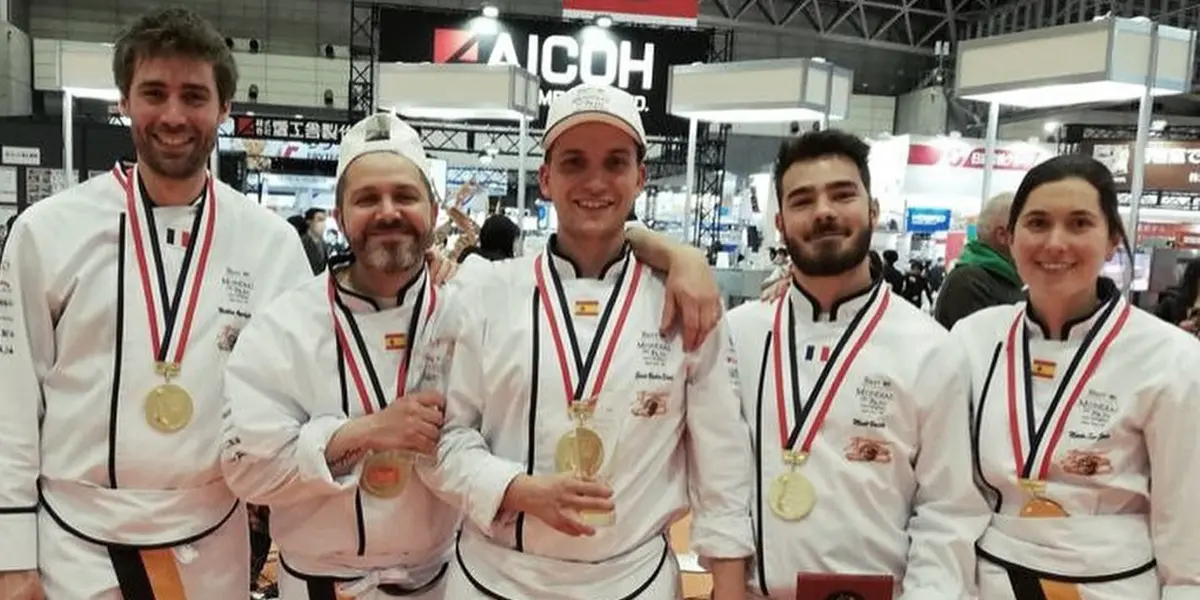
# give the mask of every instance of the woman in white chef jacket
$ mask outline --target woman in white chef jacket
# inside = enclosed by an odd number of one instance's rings
[[[1128,303],[1111,280],[1098,276],[1103,264],[1118,252],[1131,259],[1112,175],[1101,163],[1084,156],[1058,156],[1031,169],[1014,198],[1008,222],[1011,255],[1028,291],[1026,302],[989,308],[958,322],[950,338],[970,357],[973,446],[977,481],[995,511],[990,525],[978,544],[980,600],[1169,600],[1200,597],[1200,373],[1200,346],[1194,338]]]

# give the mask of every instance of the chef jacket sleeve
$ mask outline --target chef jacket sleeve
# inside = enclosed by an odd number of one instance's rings
[[[737,385],[737,360],[729,335],[728,323],[723,319],[692,357],[686,392],[687,461],[690,498],[692,507],[692,525],[690,535],[692,548],[702,559],[727,559],[753,556],[754,548],[751,515],[751,492],[754,488],[752,476],[754,472],[748,425],[744,418]]]
[[[296,349],[304,347],[304,341],[289,333],[284,321],[290,313],[280,306],[294,297],[289,295],[274,303],[279,310],[261,310],[243,331],[226,364],[224,383],[225,407],[223,417],[222,471],[232,491],[247,502],[260,505],[283,505],[338,494],[357,485],[358,471],[335,478],[327,465],[325,449],[333,435],[348,419],[342,414],[310,414],[301,401],[312,391],[303,388],[304,378],[297,374],[309,362]]]
[[[1195,465],[1200,463],[1200,412],[1196,404],[1200,397],[1200,377],[1195,372],[1200,359],[1194,339],[1188,339],[1180,332],[1177,354],[1180,360],[1162,376],[1172,380],[1155,400],[1144,428],[1144,433],[1150,468],[1150,515],[1154,548],[1159,576],[1163,583],[1162,600],[1195,600],[1200,598],[1200,514],[1195,509],[1196,498],[1200,496],[1200,477],[1195,474]]]
[[[504,518],[499,512],[501,503],[512,480],[525,471],[525,465],[493,455],[482,429],[485,400],[497,396],[487,385],[483,370],[486,341],[487,319],[480,308],[481,299],[496,297],[497,291],[491,291],[502,276],[496,268],[475,271],[481,281],[479,285],[468,285],[454,293],[435,325],[434,335],[442,344],[448,339],[453,341],[453,354],[446,377],[445,418],[438,450],[438,467],[425,479],[442,499],[456,499],[467,517],[487,535],[491,535],[493,525]]]
[[[910,542],[908,564],[904,579],[902,600],[960,600],[966,591],[971,598],[976,595],[976,562],[974,546],[989,523],[990,512],[984,499],[974,484],[969,429],[969,371],[964,354],[944,332],[937,332],[942,339],[937,347],[922,357],[911,393],[918,408],[919,447],[916,453],[914,471],[917,487],[913,501],[913,512],[908,524]]]
[[[31,570],[38,568],[37,522],[38,498],[37,483],[40,471],[40,419],[43,409],[41,382],[52,365],[55,354],[55,336],[47,274],[48,266],[35,239],[22,218],[17,218],[0,259],[0,539],[0,571]]]

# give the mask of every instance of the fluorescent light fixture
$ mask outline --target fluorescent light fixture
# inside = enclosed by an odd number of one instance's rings
[[[1157,67],[1149,90],[1152,96],[1163,96],[1190,92],[1192,84],[1196,39],[1195,31],[1151,23],[1140,19],[1105,18],[1098,20],[966,41],[959,44],[956,69],[956,94],[965,99],[1030,109],[1093,103],[1118,103],[1140,99],[1145,89],[1152,45],[1157,40]]]
[[[822,111],[805,108],[788,108],[758,109],[749,108],[741,109],[682,111],[673,112],[677,117],[712,123],[782,123],[794,121],[807,122],[819,121],[825,117]],[[831,115],[831,120],[839,120],[841,117]]]
[[[1109,81],[1097,81],[1085,83],[1047,85],[963,96],[967,99],[982,102],[996,102],[1002,105],[1030,109],[1097,103],[1116,103],[1134,100],[1141,97],[1144,85]],[[1181,92],[1172,89],[1152,88],[1151,95],[1156,97],[1175,95]]]
[[[405,118],[417,120],[442,120],[447,121],[480,120],[513,121],[519,120],[522,114],[519,110],[496,108],[440,108],[396,105],[392,108],[396,113]]]
[[[848,116],[854,73],[823,60],[798,58],[794,59],[775,59],[706,64],[677,65],[671,66],[668,84],[668,110],[672,115],[700,121],[723,123],[762,123],[798,121],[841,120]]]
[[[604,28],[608,28],[612,26],[613,22],[612,17],[605,15],[597,17],[595,24],[599,27]]]
[[[379,64],[376,80],[376,97],[379,105],[388,107],[407,118],[458,121],[467,119],[517,121],[522,118],[535,119],[540,111],[539,98],[540,79],[517,65],[491,65],[462,63],[448,64],[397,64]]]
[[[98,100],[112,102],[119,102],[121,98],[119,90],[112,88],[105,89],[103,88],[93,88],[65,87],[62,92],[67,93],[76,98]]]

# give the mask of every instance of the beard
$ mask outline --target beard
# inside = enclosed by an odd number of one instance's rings
[[[356,260],[370,269],[390,275],[400,274],[413,268],[424,260],[424,255],[431,242],[431,236],[422,233],[406,221],[399,220],[373,226],[352,240],[350,245]],[[389,233],[403,233],[399,239],[394,237],[386,239],[379,238],[374,234]]]
[[[865,227],[857,233],[845,229],[835,224],[818,225],[813,230],[809,237],[814,238],[827,234],[849,234],[849,247],[842,248],[844,238],[834,237],[814,240],[806,244],[791,236],[785,236],[785,244],[794,268],[802,274],[815,277],[837,276],[855,269],[865,261],[869,252],[872,230]]]
[[[152,137],[160,127],[156,129],[135,129],[133,139],[139,162],[143,163],[154,172],[168,179],[188,179],[206,168],[216,141],[216,131],[206,132],[187,127],[185,133],[194,139],[191,151],[181,154],[166,154],[159,149]]]

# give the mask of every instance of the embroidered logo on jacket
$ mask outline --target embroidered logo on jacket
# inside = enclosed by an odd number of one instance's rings
[[[1113,469],[1109,459],[1104,452],[1091,450],[1070,450],[1060,462],[1060,467],[1067,473],[1080,476],[1089,477],[1111,473]]]
[[[637,392],[637,398],[632,409],[632,414],[637,417],[648,418],[666,414],[668,407],[668,403],[669,391],[664,389],[649,391],[641,391]]]
[[[218,335],[217,344],[219,350],[225,352],[231,352],[235,346],[240,333],[240,329],[230,325],[223,326]]]
[[[845,456],[848,460],[855,462],[867,462],[888,463],[892,461],[892,453],[889,442],[882,440],[860,436],[851,437],[850,443],[844,448]]]

